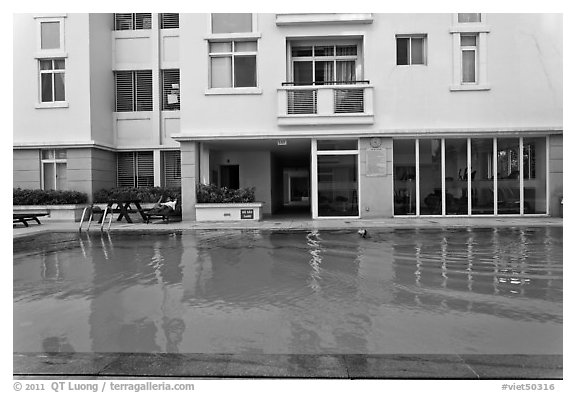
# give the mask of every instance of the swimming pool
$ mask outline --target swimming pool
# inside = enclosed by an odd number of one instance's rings
[[[243,230],[182,232],[89,234],[61,233],[14,240],[14,352],[254,353],[259,354],[562,354],[562,227],[533,228],[373,229],[365,240],[352,230],[328,231],[273,231]]]

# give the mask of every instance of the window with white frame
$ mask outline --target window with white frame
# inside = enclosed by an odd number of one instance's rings
[[[152,111],[153,107],[152,86],[152,74],[151,70],[141,70],[137,71],[116,71],[115,74],[116,112],[148,111]]]
[[[114,13],[115,25],[115,30],[140,30],[151,29],[152,21],[152,13]]]
[[[67,151],[64,149],[47,149],[41,151],[42,173],[42,189],[47,190],[62,190],[67,188]]]
[[[461,80],[462,84],[476,84],[478,81],[478,56],[477,52],[478,44],[478,34],[460,34],[461,60]]]
[[[180,151],[162,151],[162,186],[170,188],[176,188],[181,186],[181,155]]]
[[[180,73],[179,69],[167,69],[161,71],[162,75],[162,110],[180,110]]]
[[[426,35],[396,35],[397,59],[397,65],[425,65],[427,60],[426,57]]]
[[[477,23],[482,22],[481,13],[458,13],[457,19],[459,24],[460,23]]]
[[[40,102],[42,103],[65,102],[65,59],[39,59],[40,89]]]
[[[240,40],[229,40],[227,41],[213,41],[209,42],[210,73],[210,88],[232,88],[257,87],[257,41],[252,40],[248,41]]]
[[[64,54],[65,49],[64,44],[64,28],[65,16],[53,17],[46,17],[42,16],[37,18],[37,49],[42,55],[49,54]]]
[[[136,152],[119,152],[117,155],[117,187],[141,187],[154,186],[154,174],[153,151],[138,151]]]
[[[312,44],[304,42],[293,42],[291,45],[291,66],[292,82],[296,85],[319,85],[345,83],[355,82],[357,80],[358,54],[358,44],[352,42],[333,44]]]
[[[214,34],[246,33],[253,32],[254,28],[253,23],[253,14],[249,13],[213,13],[211,16],[211,32]]]

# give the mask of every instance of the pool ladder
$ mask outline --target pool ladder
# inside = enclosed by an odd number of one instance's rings
[[[108,222],[107,231],[111,230],[110,229],[111,224],[113,217],[113,211],[108,206],[103,210],[97,206],[92,205],[84,208],[81,219],[79,227],[79,232],[82,232],[82,227],[86,217],[87,219],[87,226],[86,231],[89,231],[92,222],[95,214],[102,214],[102,219],[100,225],[100,230],[103,231],[106,217],[109,213],[110,217]]]

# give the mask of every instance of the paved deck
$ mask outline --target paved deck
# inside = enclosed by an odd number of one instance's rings
[[[126,223],[113,221],[110,228],[111,232],[120,231],[167,231],[180,230],[184,231],[199,230],[245,229],[280,230],[342,229],[375,228],[440,228],[485,227],[524,227],[563,226],[563,218],[539,217],[480,217],[469,218],[465,217],[403,218],[369,219],[328,219],[314,220],[306,218],[274,217],[267,217],[263,221],[203,222],[187,221],[166,223],[159,220],[147,224],[143,222]],[[13,225],[13,237],[19,237],[48,232],[65,232],[78,231],[79,223],[67,222],[44,219],[41,225],[33,224],[26,228],[21,225]],[[92,224],[90,231],[99,231],[99,225]]]
[[[150,354],[100,353],[92,354],[78,353],[64,354],[14,354],[14,378],[60,379],[64,377],[101,378],[105,379],[130,377],[155,378],[308,378],[354,379],[563,379],[562,355],[432,355],[428,354],[356,355],[212,354]]]

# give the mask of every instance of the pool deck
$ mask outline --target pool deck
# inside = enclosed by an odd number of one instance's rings
[[[147,224],[143,222],[130,223],[113,221],[110,228],[110,232],[123,231],[169,231],[180,230],[184,231],[203,230],[241,229],[282,230],[326,230],[372,228],[456,228],[479,227],[535,227],[550,226],[561,227],[563,223],[563,218],[541,217],[447,217],[417,218],[409,217],[403,218],[359,219],[331,219],[313,220],[308,218],[268,217],[261,221],[200,222],[192,221],[174,222],[166,223],[159,220]],[[74,232],[79,230],[79,223],[43,219],[41,225],[33,224],[27,227],[17,224],[13,226],[13,238],[22,237],[48,232]],[[93,223],[89,232],[97,232],[101,229],[98,224]],[[83,232],[88,225],[84,224]]]
[[[115,353],[28,354],[14,354],[14,377],[20,379],[55,379],[72,378],[91,379],[138,378],[280,378],[365,379],[532,379],[563,379],[563,355],[477,355],[435,354],[345,355],[227,354],[166,354],[161,353],[143,354]]]
[[[563,379],[563,355],[532,355],[512,354],[508,355],[432,354],[393,354],[379,355],[357,354],[352,355],[220,354],[193,354],[59,353],[55,354],[37,353],[13,353],[13,376],[17,379],[68,379],[161,378],[294,378],[369,379]],[[314,220],[303,218],[271,217],[259,222],[250,221],[203,223],[198,222],[150,223],[136,222],[132,224],[113,221],[110,232],[129,231],[177,231],[243,229],[282,230],[323,230],[384,228],[388,229],[405,228],[530,227],[563,227],[563,218],[537,217],[493,217],[455,218],[449,217],[369,219],[336,219]],[[28,227],[13,225],[13,237],[18,238],[53,232],[78,232],[79,223],[56,221],[44,218],[41,225],[32,224]],[[99,233],[99,226],[93,225],[89,232]]]

